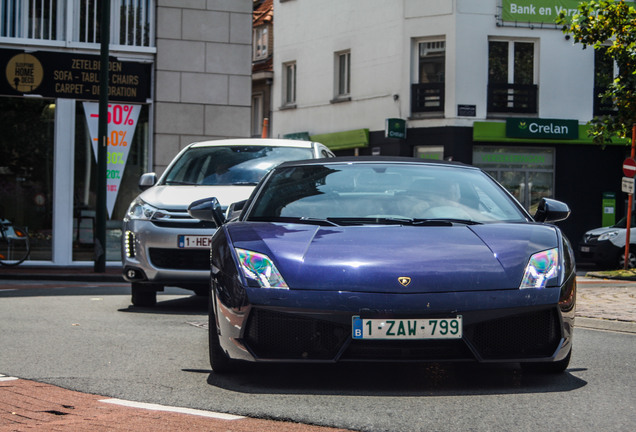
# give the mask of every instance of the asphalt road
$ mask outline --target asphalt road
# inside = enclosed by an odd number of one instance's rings
[[[255,366],[237,374],[217,377],[211,370],[207,360],[206,301],[176,288],[160,295],[157,308],[141,309],[130,306],[128,285],[115,283],[19,282],[10,290],[0,280],[0,374],[15,376],[83,392],[129,400],[237,414],[256,418],[273,419],[365,431],[455,431],[459,430],[520,431],[558,430],[563,431],[636,431],[636,375],[634,369],[636,354],[636,334],[576,328],[574,356],[567,373],[555,376],[522,373],[515,365],[488,366],[431,364],[427,365],[351,365]]]

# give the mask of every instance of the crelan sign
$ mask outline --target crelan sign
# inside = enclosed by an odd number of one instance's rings
[[[569,140],[578,139],[579,135],[579,126],[577,120],[546,119],[526,118],[508,118],[506,121],[506,137],[511,138],[538,139],[558,139]]]

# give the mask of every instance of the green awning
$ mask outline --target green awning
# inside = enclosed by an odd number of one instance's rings
[[[527,144],[532,143],[569,144],[576,144],[595,145],[591,137],[588,136],[589,125],[579,125],[579,139],[530,139],[510,138],[506,136],[506,122],[474,122],[473,129],[473,141],[480,142],[498,142],[521,143]],[[620,139],[616,138],[612,143],[607,143],[607,145],[627,145],[631,144],[631,139]]]
[[[367,147],[369,143],[369,129],[357,129],[348,131],[325,134],[313,135],[309,138],[313,141],[320,142],[332,150],[343,150],[363,147]]]

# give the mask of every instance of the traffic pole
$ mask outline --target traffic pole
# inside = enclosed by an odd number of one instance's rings
[[[629,270],[629,260],[630,238],[631,222],[632,214],[633,198],[633,194],[629,194],[628,197],[627,222],[626,225],[626,240],[624,260],[624,270]],[[636,153],[636,124],[634,124],[632,128],[632,133],[631,158],[633,159]]]
[[[110,0],[102,0],[102,6],[100,26],[100,57],[98,129],[97,164],[96,219],[94,246],[94,273],[105,273],[106,255],[106,230],[107,208],[107,178],[108,122],[108,94],[109,72],[109,50],[110,28]]]

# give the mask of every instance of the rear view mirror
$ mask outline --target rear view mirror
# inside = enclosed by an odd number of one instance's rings
[[[149,172],[151,173],[146,173],[141,176],[138,183],[138,187],[143,191],[155,185],[157,181],[157,177],[155,173],[153,172]]]
[[[555,222],[565,220],[570,214],[570,210],[568,205],[562,202],[548,198],[542,198],[534,216],[535,221],[540,222]]]
[[[191,203],[188,208],[188,212],[193,218],[201,220],[214,222],[217,227],[220,227],[225,221],[225,216],[220,204],[216,198],[205,198]]]

